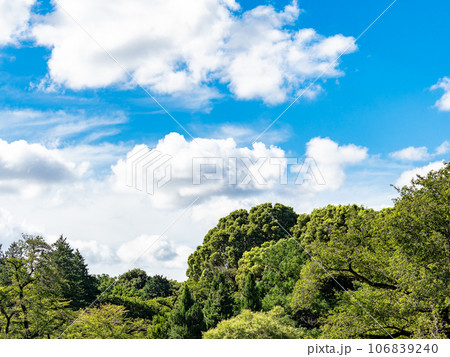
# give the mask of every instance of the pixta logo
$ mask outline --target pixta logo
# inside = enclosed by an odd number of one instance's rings
[[[195,157],[192,161],[192,185],[198,185],[211,181],[222,181],[229,185],[256,185],[260,186],[267,185],[269,180],[276,181],[281,185],[289,185],[287,184],[302,185],[307,181],[311,181],[318,185],[326,185],[325,180],[316,163],[313,158],[306,158],[303,160],[295,158],[258,157],[260,158],[236,157],[223,158],[221,157]]]
[[[126,181],[128,186],[147,193],[153,195],[156,189],[160,188],[167,184],[171,180],[172,174],[172,169],[169,161],[171,160],[172,156],[162,153],[157,150],[151,150],[146,147],[128,156],[126,162]]]

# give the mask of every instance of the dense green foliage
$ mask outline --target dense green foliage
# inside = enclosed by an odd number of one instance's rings
[[[450,338],[450,163],[441,170],[415,179],[410,186],[400,188],[393,207],[377,211],[354,205],[329,206],[298,215],[289,206],[265,204],[254,207],[249,212],[243,209],[232,212],[207,233],[203,242],[188,259],[187,282],[179,283],[159,275],[149,276],[142,269],[133,269],[117,277],[90,275],[82,256],[62,237],[50,246],[43,238],[25,235],[3,251],[0,245],[0,338],[9,338],[330,338]]]
[[[250,271],[247,276],[245,282],[244,286],[242,290],[242,297],[243,295],[242,302],[243,308],[254,311],[259,311],[261,308],[261,295],[259,287],[256,284],[256,279],[254,274]]]
[[[131,320],[126,318],[126,309],[122,306],[106,304],[96,308],[89,308],[69,327],[64,334],[64,338],[73,338],[78,339],[82,338],[89,339],[105,339],[110,338],[114,339],[137,338],[146,338],[147,326],[143,320]]]
[[[276,241],[287,236],[286,230],[290,230],[294,225],[297,219],[297,215],[292,208],[277,204],[274,206],[268,203],[254,207],[248,212],[242,209],[232,212],[226,217],[220,219],[218,224],[215,228],[211,229],[205,237],[202,245],[189,257],[188,261],[189,267],[187,271],[187,276],[196,281],[203,280],[211,282],[215,273],[227,271],[230,276],[234,275],[235,271],[238,267],[238,261],[242,257],[243,253],[268,241]]]
[[[95,278],[89,275],[88,270],[83,258],[78,250],[74,251],[70,246],[65,238],[61,237],[52,245],[52,249],[49,253],[50,262],[59,276],[58,280],[62,284],[59,288],[62,292],[63,299],[70,301],[69,306],[75,309],[85,307],[94,300],[98,292],[95,283]]]
[[[261,303],[265,311],[269,311],[275,306],[280,306],[287,307],[290,301],[293,289],[298,279],[302,267],[306,260],[303,250],[296,240],[288,238],[264,243],[259,247],[256,247],[244,253],[240,261],[236,276],[236,283],[240,291],[243,290],[246,279],[250,273],[253,274],[258,282],[258,288],[262,296]]]
[[[211,339],[287,339],[306,338],[307,334],[303,330],[295,328],[293,322],[285,316],[283,309],[281,307],[277,307],[268,313],[260,312],[255,313],[248,310],[243,310],[240,315],[229,320],[223,321],[215,328],[208,331],[204,334],[204,338]]]
[[[201,338],[202,332],[205,328],[204,317],[200,304],[192,297],[188,286],[185,286],[179,302],[170,315],[170,329],[169,336],[172,338]]]
[[[224,274],[219,273],[214,279],[211,285],[210,291],[203,310],[205,318],[206,328],[209,329],[215,327],[220,321],[225,320],[233,316],[233,312],[234,300],[232,296],[232,292]]]

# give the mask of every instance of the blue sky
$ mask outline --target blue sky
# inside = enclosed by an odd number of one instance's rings
[[[184,224],[196,223],[187,234],[181,221],[167,239],[138,262],[153,272],[161,272],[183,280],[186,257],[220,216],[235,208],[251,206],[262,201],[277,201],[294,206],[297,211],[308,211],[322,205],[354,202],[377,208],[388,206],[396,193],[389,184],[405,185],[413,175],[438,168],[450,154],[450,56],[448,16],[450,4],[444,0],[429,2],[398,0],[357,42],[353,42],[393,1],[322,0],[286,1],[237,1],[230,0],[168,1],[60,1],[65,10],[48,1],[18,0],[15,7],[6,7],[7,0],[0,0],[4,24],[0,28],[0,149],[0,232],[6,245],[23,232],[42,234],[51,240],[63,233],[83,251],[94,270],[115,273],[127,267],[141,244],[158,239],[165,226],[178,217],[196,196],[201,197],[186,215]],[[250,189],[208,186],[199,192],[184,181],[186,172],[179,174],[158,198],[123,191],[121,180],[127,155],[140,148],[156,149],[176,157],[172,169],[186,170],[184,164],[200,153],[189,136],[159,105],[123,73],[124,68],[193,136],[202,140],[207,151],[216,155],[258,156],[313,157],[327,180],[327,187],[254,187]],[[262,147],[252,147],[252,143],[306,88],[308,92],[292,105],[260,139]],[[118,60],[119,66],[104,52],[105,48]]]
[[[353,54],[344,56],[340,67],[346,72],[339,80],[339,85],[331,78],[324,85],[324,91],[315,100],[307,101],[302,100],[288,111],[278,122],[274,129],[287,127],[293,134],[292,140],[286,142],[286,148],[299,152],[295,143],[304,142],[315,136],[328,136],[340,142],[351,142],[369,147],[371,151],[383,154],[408,146],[436,146],[446,139],[450,128],[449,114],[438,111],[433,105],[440,95],[439,91],[430,91],[430,87],[448,73],[448,60],[450,49],[443,40],[449,36],[450,29],[446,24],[450,4],[444,1],[437,1],[428,6],[418,1],[399,1],[358,41],[358,50]],[[159,113],[157,105],[140,90],[124,90],[113,88],[45,93],[30,89],[30,82],[37,82],[47,74],[47,63],[51,50],[34,44],[29,40],[19,46],[8,46],[1,49],[1,107],[10,109],[27,108],[38,110],[64,110],[69,112],[84,111],[89,115],[107,112],[124,111],[129,119],[128,124],[119,126],[121,131],[117,136],[102,139],[109,142],[157,140],[169,132],[182,130],[164,113]],[[268,106],[257,100],[237,100],[228,94],[225,86],[221,85],[224,97],[210,103],[207,113],[203,107],[193,109],[180,106],[167,98],[160,99],[168,110],[196,136],[206,134],[198,128],[205,124],[212,128],[223,123],[241,124],[246,123],[261,129],[280,114],[293,98],[277,105]],[[379,1],[364,3],[357,1],[336,2],[332,1],[302,1],[299,5],[303,11],[293,28],[313,28],[322,35],[329,36],[340,33],[346,36],[357,36],[389,5],[390,1]],[[241,1],[242,12],[267,3],[259,1]],[[285,1],[267,2],[279,9],[290,2]],[[41,5],[45,10],[50,7]]]

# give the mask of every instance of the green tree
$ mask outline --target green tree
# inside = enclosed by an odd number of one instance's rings
[[[204,333],[203,337],[206,339],[291,339],[308,338],[309,336],[304,330],[295,328],[293,322],[286,317],[282,308],[278,306],[273,310],[269,312],[252,312],[248,310],[244,310],[236,317],[220,322],[217,327]]]
[[[67,326],[62,337],[69,339],[116,339],[139,338],[145,338],[148,326],[143,320],[134,320],[126,317],[126,309],[122,306],[106,304],[99,307],[91,308],[81,311],[78,317],[72,325]]]
[[[160,315],[154,316],[153,321],[152,319],[152,324],[148,331],[148,337],[152,339],[165,339],[169,337],[170,325],[169,314],[163,315],[165,316]]]
[[[170,319],[170,329],[169,336],[172,338],[186,338],[188,339],[201,338],[201,335],[205,328],[204,318],[202,310],[200,306],[193,298],[187,284],[184,289],[179,302],[171,314]]]
[[[151,320],[154,316],[159,314],[166,310],[166,307],[162,305],[153,300],[143,300],[138,297],[121,296],[113,295],[107,295],[107,297],[102,298],[102,303],[108,303],[123,306],[127,311],[127,316],[134,318],[139,318]]]
[[[236,282],[240,291],[244,288],[246,278],[249,271],[253,273],[261,290],[262,306],[265,311],[271,310],[274,306],[279,305],[284,307],[288,307],[294,287],[299,277],[303,265],[307,259],[300,244],[294,238],[287,238],[263,243],[260,247],[256,247],[246,252],[240,260],[236,276]]]
[[[216,273],[222,272],[233,277],[238,266],[238,262],[244,253],[254,247],[259,246],[267,241],[276,241],[289,236],[288,232],[295,224],[298,216],[291,208],[278,203],[274,205],[267,203],[252,208],[249,213],[243,209],[231,212],[228,216],[220,219],[216,227],[210,230],[204,238],[203,245],[198,247],[194,253],[189,256],[187,275],[192,281],[205,281],[209,287]]]
[[[328,232],[325,239],[299,237],[305,241],[306,248],[321,265],[321,269],[312,267],[313,261],[305,266],[296,287],[292,302],[293,308],[300,311],[320,305],[320,301],[328,303],[327,307],[319,310],[323,323],[323,337],[353,338],[358,337],[387,338],[392,337],[437,338],[450,336],[449,298],[450,294],[450,229],[450,168],[448,163],[443,169],[415,179],[410,185],[399,189],[400,197],[396,199],[394,208],[375,212],[369,210],[355,211],[347,217],[345,225],[336,226]],[[334,280],[345,279],[350,283],[344,287],[349,292],[342,292],[342,285],[335,284],[334,294],[323,294],[323,286],[331,276]]]
[[[117,281],[116,286],[121,286],[125,288],[139,290],[143,289],[149,279],[148,275],[144,270],[140,269],[133,269],[119,276]]]
[[[232,292],[224,274],[220,273],[214,279],[211,285],[210,291],[203,310],[207,330],[208,329],[213,328],[221,321],[229,318],[233,315],[234,305],[234,300],[232,296]]]
[[[166,278],[161,275],[156,275],[149,278],[146,283],[143,289],[142,296],[143,299],[151,299],[159,297],[166,297],[172,294],[172,285],[170,281]]]
[[[62,284],[61,289],[63,298],[70,301],[70,307],[76,310],[87,306],[94,301],[98,292],[95,285],[95,278],[89,275],[86,263],[78,250],[73,250],[65,238],[61,236],[52,246],[49,256],[49,264],[53,266],[59,277]]]
[[[62,284],[58,279],[58,274],[49,263],[49,253],[52,249],[42,238],[24,235],[22,239],[12,243],[6,253],[1,256],[1,275],[0,280],[2,285],[0,289],[1,300],[0,305],[1,320],[0,325],[4,325],[2,332],[5,337],[36,338],[50,337],[60,329],[70,315],[66,308],[68,303],[62,300],[59,288]]]
[[[254,311],[259,311],[261,308],[261,301],[260,290],[256,283],[256,279],[254,274],[250,271],[246,278],[244,287],[242,292],[243,298],[243,308],[248,309]]]

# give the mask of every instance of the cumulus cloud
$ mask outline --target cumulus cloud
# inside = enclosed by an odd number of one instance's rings
[[[283,102],[309,79],[324,74],[325,77],[342,75],[334,62],[339,55],[345,52],[352,52],[356,50],[354,38],[337,35],[327,38],[319,35],[312,29],[301,29],[295,32],[288,31],[283,28],[287,25],[292,25],[299,16],[299,10],[295,3],[278,13],[270,6],[260,6],[243,14],[240,20],[233,23],[230,38],[226,46],[229,56],[222,81],[228,82],[232,92],[240,99],[260,99],[269,104],[275,104]],[[315,96],[320,90],[320,86],[315,86],[306,91],[306,96],[310,98]]]
[[[323,176],[325,183],[324,185],[316,185],[310,186],[315,182],[311,182],[309,187],[314,190],[336,190],[342,186],[346,177],[344,169],[348,165],[360,163],[368,158],[368,148],[358,146],[351,144],[341,146],[337,143],[328,138],[322,138],[318,137],[310,140],[307,144],[306,157],[312,158]]]
[[[117,190],[136,191],[134,187],[129,188],[125,185],[127,173],[130,176],[130,164],[145,159],[146,152],[151,151],[157,156],[165,155],[171,159],[167,164],[170,168],[170,180],[165,186],[158,189],[153,199],[154,203],[161,206],[187,204],[199,196],[201,200],[216,196],[244,196],[256,193],[260,191],[273,188],[280,178],[280,167],[270,163],[270,158],[285,158],[285,151],[275,146],[267,146],[262,143],[256,143],[251,147],[239,147],[234,139],[208,139],[198,138],[189,142],[184,136],[177,133],[170,133],[153,148],[149,148],[145,145],[137,145],[127,156],[127,160],[120,160],[112,169],[115,175]],[[150,182],[143,182],[143,184],[153,185],[159,182],[168,175],[167,166],[155,168],[152,172],[154,181]],[[137,166],[137,171],[131,172],[140,180],[147,172],[145,166]],[[148,157],[153,159],[153,153]]]
[[[42,235],[43,231],[42,226],[38,226],[29,222],[25,218],[17,219],[17,217],[14,217],[9,210],[0,207],[0,245],[4,251],[5,250],[8,249],[10,243],[20,238],[22,234],[29,234]],[[1,186],[0,188],[0,195],[2,195]]]
[[[171,132],[154,147],[139,145],[129,152],[126,160],[120,160],[112,167],[116,190],[139,193],[146,192],[145,184],[157,189],[152,192],[151,200],[155,205],[163,207],[186,205],[198,198],[197,204],[202,204],[214,198],[221,197],[225,199],[233,198],[240,201],[253,197],[257,197],[281,191],[292,190],[298,194],[312,193],[327,190],[335,190],[341,187],[345,179],[345,166],[362,162],[367,156],[367,149],[353,145],[340,146],[330,139],[314,138],[307,145],[306,160],[288,156],[284,150],[274,145],[268,146],[262,143],[256,143],[249,147],[240,147],[234,139],[205,139],[199,138],[189,141],[179,134]],[[169,174],[171,178],[161,187],[157,187]],[[167,160],[163,166],[160,159],[167,154]],[[130,177],[135,180],[132,184],[128,184]],[[150,177],[152,181],[147,181]]]
[[[420,161],[428,159],[430,156],[426,147],[412,147],[413,146],[391,153],[390,156],[395,159],[405,161]]]
[[[87,163],[78,164],[78,165],[65,159],[58,150],[51,150],[39,144],[30,144],[24,140],[16,141],[10,143],[0,139],[0,189],[3,193],[33,195],[43,188],[53,184],[71,182],[80,178],[87,171]]]
[[[444,161],[438,161],[430,163],[428,165],[421,167],[416,168],[409,170],[403,172],[397,180],[396,182],[396,186],[399,187],[410,185],[412,179],[416,178],[417,175],[425,176],[427,174],[431,171],[435,171],[440,169],[444,167]]]
[[[34,0],[0,0],[0,15],[1,19],[0,24],[0,46],[17,43],[17,41],[23,34],[23,33],[27,28],[27,24],[30,17],[31,8],[36,1]]]
[[[443,78],[439,80],[437,84],[434,85],[430,88],[433,90],[441,89],[444,90],[444,93],[440,99],[435,102],[435,106],[441,111],[450,111],[450,78],[448,77],[443,77]]]
[[[227,85],[230,91],[239,99],[258,99],[270,104],[281,103],[307,85],[308,81],[320,74],[325,77],[337,77],[342,75],[335,60],[339,55],[356,51],[355,38],[341,35],[327,37],[319,35],[312,29],[291,30],[300,13],[295,1],[279,12],[271,6],[260,6],[240,14],[238,4],[233,0],[173,0],[157,1],[131,0],[126,2],[119,0],[59,0],[62,8],[58,6],[33,26],[32,33],[37,43],[52,49],[51,56],[48,62],[49,76],[53,82],[73,89],[98,88],[117,84],[134,86],[121,67],[105,53],[105,48],[141,84],[158,94],[175,96],[186,95],[203,103],[219,95],[214,83],[219,81]],[[313,97],[321,87],[317,86],[307,94]],[[85,32],[67,15],[66,11],[84,28]]]
[[[73,163],[67,162],[57,150],[51,150],[39,144],[30,144],[23,140],[13,142],[9,143],[0,139],[0,180],[16,180],[14,179],[42,182],[53,182],[69,180],[78,177],[84,173],[84,167],[78,167]]]

